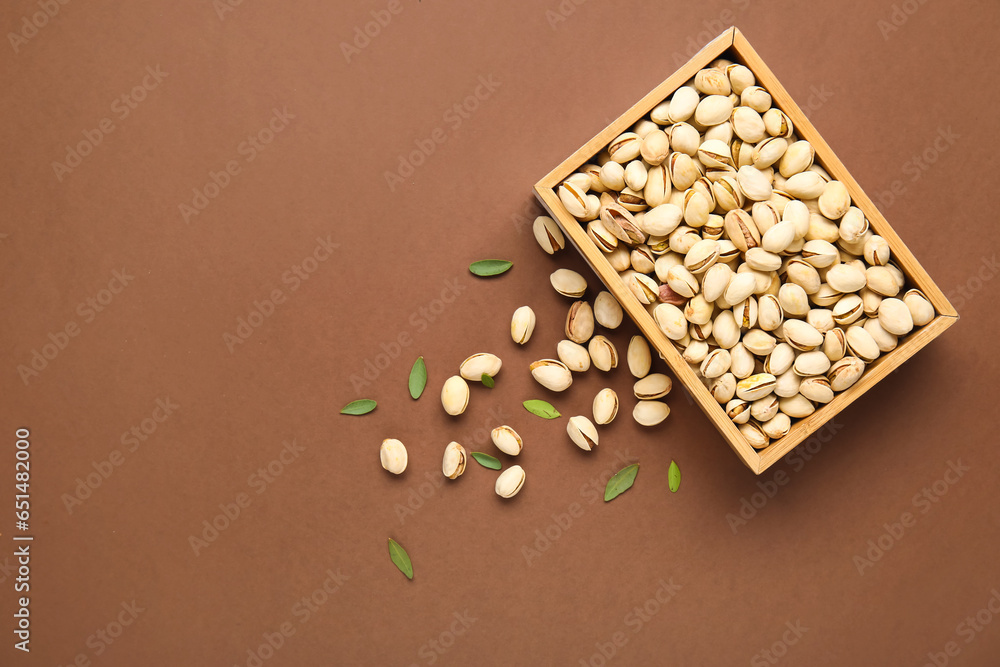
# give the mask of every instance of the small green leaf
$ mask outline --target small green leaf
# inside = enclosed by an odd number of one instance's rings
[[[472,273],[478,276],[488,277],[502,274],[512,267],[512,262],[504,260],[490,259],[475,262],[471,264],[469,268]]]
[[[554,419],[562,416],[551,404],[543,400],[537,399],[531,399],[523,402],[525,409],[538,416],[547,419]]]
[[[413,568],[410,558],[404,548],[391,538],[388,541],[389,554],[392,561],[397,567],[407,578],[412,580],[413,576]]]
[[[341,414],[354,415],[363,415],[369,413],[375,409],[377,405],[376,401],[369,399],[360,399],[349,403],[341,410]]]
[[[493,388],[495,386],[495,382],[493,378],[487,374],[483,373],[481,378],[482,384],[489,388]]]
[[[502,466],[498,459],[490,455],[480,452],[473,452],[472,457],[481,465],[489,469],[500,470]]]
[[[677,492],[679,488],[681,480],[681,473],[678,465],[672,460],[669,467],[668,474],[668,485],[671,492]]]
[[[408,382],[409,390],[410,394],[413,399],[418,399],[421,395],[426,385],[427,377],[426,365],[421,355],[414,363],[411,369]]]
[[[624,468],[611,477],[607,484],[604,497],[605,502],[612,500],[630,488],[633,484],[639,468],[639,464],[633,464]]]

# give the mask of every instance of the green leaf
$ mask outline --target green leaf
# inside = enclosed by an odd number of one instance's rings
[[[672,460],[669,467],[668,474],[668,485],[671,492],[677,492],[679,488],[681,480],[681,473],[678,465]]]
[[[495,382],[493,378],[487,374],[483,373],[481,378],[482,384],[489,388],[493,388],[495,386]]]
[[[605,492],[604,499],[607,502],[615,498],[630,488],[633,484],[639,468],[639,464],[633,464],[624,468],[618,472],[608,481]]]
[[[392,561],[397,567],[407,578],[412,580],[413,576],[413,568],[410,558],[404,548],[391,538],[388,541],[389,554]]]
[[[480,452],[474,452],[470,455],[481,465],[489,469],[500,470],[502,466],[498,459],[490,455]]]
[[[469,268],[472,273],[478,276],[488,277],[502,274],[512,267],[512,262],[504,260],[490,259],[475,262],[471,264]]]
[[[551,404],[543,400],[537,399],[531,399],[523,402],[525,409],[538,416],[547,419],[554,419],[562,416]]]
[[[409,392],[413,399],[418,399],[421,395],[426,385],[427,377],[426,365],[421,355],[414,363],[411,369],[408,382]]]
[[[375,409],[377,405],[376,401],[369,399],[360,399],[349,403],[341,410],[341,414],[354,415],[363,415],[369,413]]]

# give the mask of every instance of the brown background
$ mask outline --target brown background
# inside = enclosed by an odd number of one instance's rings
[[[949,665],[994,665],[1000,657],[1000,622],[989,623],[968,642],[958,625],[983,608],[1000,584],[996,456],[996,265],[997,67],[995,2],[907,4],[835,2],[563,3],[566,21],[551,23],[560,3],[401,3],[402,11],[348,63],[339,47],[386,4],[246,2],[220,17],[211,2],[71,2],[16,51],[0,48],[2,140],[0,275],[4,305],[0,531],[0,664],[68,665],[81,654],[95,665],[238,665],[286,620],[296,629],[265,665],[601,665],[600,646],[624,638],[609,665],[772,665],[760,651],[778,643],[781,665],[921,665],[953,640],[961,652]],[[530,380],[526,363],[553,354],[568,303],[548,288],[547,275],[559,265],[587,271],[572,250],[550,259],[537,248],[528,227],[537,212],[529,187],[724,28],[736,23],[871,195],[897,189],[882,210],[961,313],[960,323],[838,418],[841,429],[808,460],[794,455],[758,478],[745,468],[681,390],[669,396],[673,414],[662,427],[644,431],[631,420],[630,374],[588,372],[564,395],[550,395]],[[13,651],[13,458],[16,427],[32,429],[31,657]],[[501,419],[525,436],[526,488],[507,503],[493,493],[494,473],[472,463],[461,479],[438,486],[442,448],[452,439],[494,454],[485,432]],[[593,393],[608,384],[623,397],[622,413],[590,455],[568,442],[564,420],[545,422],[522,411],[522,399],[547,396],[567,415],[589,412]],[[468,353],[493,351],[505,360],[495,390],[474,387],[468,413],[452,420],[439,407],[439,386]],[[204,211],[186,223],[177,208],[234,158],[242,169]],[[222,337],[277,287],[287,298],[231,355]],[[61,182],[51,166],[106,116],[116,128]],[[589,491],[627,458],[643,464],[634,489],[606,506]],[[383,176],[438,127],[448,139],[392,192]],[[81,332],[26,385],[16,370],[72,320]],[[188,541],[242,491],[252,503],[197,556]],[[116,449],[125,461],[70,514],[62,498]],[[133,453],[119,439],[167,397],[180,407]],[[327,236],[340,247],[295,292],[282,278]],[[123,268],[136,278],[90,323],[77,308]],[[861,575],[855,561],[907,510],[917,522]],[[87,640],[132,601],[145,610],[100,656]],[[267,125],[275,107],[296,116],[251,163],[238,144]],[[408,471],[397,479],[379,469],[377,447],[385,436],[403,439],[411,453]],[[111,106],[158,64],[168,76],[123,120]],[[474,92],[480,75],[501,84],[456,130],[444,113]],[[251,477],[293,440],[306,449],[258,494]],[[538,328],[524,350],[509,341],[508,318],[523,303],[538,312]],[[347,578],[305,623],[292,607],[322,586],[328,569]],[[943,477],[951,460],[969,469],[936,503],[915,504],[914,496]],[[468,262],[493,255],[515,261],[512,272],[489,282],[468,275]],[[418,354],[426,358],[431,382],[419,402],[407,396],[406,374]],[[408,582],[387,559],[388,536],[408,548],[417,574]],[[18,30],[38,5],[18,0],[0,9],[3,32]],[[744,526],[726,519],[763,488],[778,489]],[[640,624],[632,609],[653,599],[663,580],[681,589]],[[359,419],[338,415],[340,406],[363,395],[379,399],[378,411]],[[924,171],[912,162],[948,128],[954,138]],[[673,458],[684,472],[680,493],[668,493],[665,471]],[[368,363],[390,362],[367,387],[351,385]],[[780,646],[787,622],[807,629],[794,645]],[[610,337],[623,349],[635,329],[629,322]],[[582,509],[564,530],[554,522],[575,503]],[[456,613],[472,624],[458,637],[449,635]],[[524,548],[547,547],[527,563]],[[900,29],[883,31],[894,12]]]

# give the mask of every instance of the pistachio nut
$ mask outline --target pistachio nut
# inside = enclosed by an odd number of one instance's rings
[[[815,349],[824,343],[824,336],[811,325],[804,321],[793,319],[787,319],[783,324],[783,333],[785,341],[799,351],[807,352]]]
[[[666,277],[666,282],[673,292],[686,299],[693,297],[699,290],[698,278],[693,274],[683,265],[676,265],[668,270]]]
[[[587,288],[586,281],[583,276],[576,272],[569,269],[558,269],[550,275],[550,281],[554,289],[561,295],[573,298],[578,298],[584,294]]]
[[[731,355],[729,351],[725,349],[720,348],[712,351],[705,358],[700,367],[700,371],[703,377],[708,378],[716,378],[729,371],[731,364]]]
[[[804,200],[809,200],[818,198],[824,190],[827,184],[825,180],[817,173],[813,171],[807,170],[788,177],[784,185],[784,191],[795,197]]]
[[[803,202],[796,199],[789,199],[782,210],[782,220],[787,220],[793,223],[796,229],[796,238],[804,238],[809,231],[810,213],[808,206]]]
[[[685,347],[682,356],[684,360],[690,364],[699,364],[703,361],[709,350],[708,344],[703,340],[692,339],[690,343]]]
[[[725,409],[727,415],[735,424],[744,424],[748,422],[751,416],[750,403],[742,399],[732,399],[726,404]]]
[[[491,438],[495,446],[502,452],[511,456],[516,456],[521,453],[523,446],[523,441],[521,437],[513,428],[507,425],[501,425],[491,430]]]
[[[668,200],[671,193],[671,183],[668,170],[665,164],[658,164],[650,167],[647,171],[647,175],[646,184],[643,190],[644,197],[648,206],[654,207],[663,203]]]
[[[631,338],[627,352],[627,362],[629,369],[633,376],[640,379],[648,375],[651,368],[652,359],[649,344],[643,336],[636,335]]]
[[[806,242],[803,246],[801,253],[801,257],[812,266],[816,268],[826,268],[832,266],[840,261],[840,255],[837,249],[833,244],[823,240],[818,239],[814,239]]]
[[[823,350],[827,357],[833,362],[838,361],[846,355],[847,351],[847,341],[845,332],[838,327],[826,332],[824,341]]]
[[[667,118],[674,123],[685,121],[691,118],[699,104],[699,96],[698,92],[694,87],[684,86],[675,91],[671,98],[667,114]]]
[[[736,172],[732,173],[724,173],[713,180],[713,186],[712,191],[718,208],[726,212],[741,208],[745,202],[745,196],[740,188],[736,176]],[[711,172],[708,177],[712,178]]]
[[[665,396],[671,391],[672,385],[672,381],[670,377],[664,374],[659,373],[655,373],[646,376],[634,383],[633,391],[636,398],[642,400],[651,400],[661,398]]]
[[[773,394],[769,394],[766,396],[758,399],[752,402],[750,406],[750,412],[752,417],[759,422],[763,423],[773,418],[779,411],[779,398]]]
[[[842,217],[839,226],[839,237],[850,244],[858,241],[869,231],[869,222],[862,211],[852,205]]]
[[[634,160],[626,164],[624,178],[628,188],[634,191],[638,191],[643,189],[645,185],[647,177],[647,168],[642,160]]]
[[[456,416],[462,414],[465,410],[468,404],[470,393],[469,386],[461,376],[456,375],[448,378],[442,386],[441,395],[442,404],[445,410],[449,415]]]
[[[752,205],[751,212],[751,216],[763,240],[763,235],[780,222],[782,218],[773,204],[768,201],[766,202],[756,202]]]
[[[752,296],[735,305],[732,310],[737,325],[742,329],[751,329],[756,325],[757,317],[757,302]]]
[[[760,329],[752,329],[743,336],[742,343],[748,351],[755,355],[764,357],[771,353],[776,346],[777,342],[774,337]]]
[[[842,182],[835,180],[831,180],[824,188],[818,199],[819,211],[826,217],[833,220],[841,219],[851,206],[851,198],[846,186]]]
[[[734,162],[730,145],[724,141],[717,139],[709,139],[700,144],[697,152],[697,156],[701,163],[707,167],[729,167],[734,166]]]
[[[684,309],[684,316],[691,324],[704,325],[709,323],[714,312],[714,304],[708,302],[702,294],[696,294],[693,298],[688,301]]]
[[[701,173],[698,168],[692,157],[684,153],[676,152],[672,152],[668,158],[666,164],[669,175],[674,188],[680,191],[684,191],[688,188],[700,177]]]
[[[789,397],[781,398],[779,404],[781,412],[792,418],[804,418],[815,412],[815,405],[802,394],[796,394]]]
[[[935,311],[932,305],[923,292],[917,289],[911,289],[904,294],[903,300],[910,312],[912,321],[915,326],[923,326],[931,322],[935,316]]]
[[[751,108],[744,106],[739,106],[733,110],[730,119],[734,132],[743,142],[756,143],[762,140],[765,136],[766,128],[764,120],[759,113]]]
[[[592,182],[589,174],[579,172],[575,172],[565,179],[565,182],[574,184],[584,192],[586,192],[590,189]]]
[[[733,101],[726,95],[707,95],[698,102],[694,115],[695,122],[703,126],[708,127],[722,123],[729,119],[732,113],[734,106]]]
[[[767,133],[772,136],[788,138],[792,136],[794,132],[794,126],[790,118],[778,108],[771,108],[764,113],[762,119]]]
[[[779,327],[783,322],[784,318],[783,311],[778,297],[772,294],[764,294],[758,300],[758,325],[765,331],[773,331]]]
[[[676,306],[684,306],[688,302],[686,298],[678,294],[668,285],[660,285],[658,300],[662,303],[669,303]]]
[[[619,191],[625,187],[625,169],[620,163],[613,161],[608,161],[600,168],[599,177],[601,182],[607,189]]]
[[[730,370],[737,379],[744,379],[752,374],[755,368],[756,362],[754,356],[742,342],[737,344],[730,349],[731,361]]]
[[[618,244],[618,239],[606,228],[602,222],[596,221],[590,221],[587,226],[587,233],[591,240],[605,253],[610,252],[616,248]]]
[[[829,268],[826,274],[826,283],[839,292],[846,293],[856,292],[866,286],[866,276],[864,271],[853,264],[840,263]]]
[[[594,421],[599,425],[603,425],[610,424],[615,418],[618,412],[619,406],[619,400],[615,391],[610,388],[603,388],[595,397],[593,404],[593,411]]]
[[[738,426],[740,432],[751,446],[755,449],[762,449],[768,446],[769,442],[769,437],[763,431],[761,425],[757,422],[752,420]]]
[[[585,301],[576,301],[571,306],[568,312],[564,330],[566,337],[573,342],[580,344],[586,343],[593,334],[594,328],[594,317],[592,307]]]
[[[684,257],[684,266],[695,275],[706,271],[717,261],[719,252],[719,245],[717,241],[706,239],[694,244]]]
[[[705,272],[702,282],[701,289],[706,300],[710,302],[714,302],[721,298],[727,289],[734,274],[732,270],[728,265],[719,263],[717,262]]]
[[[563,205],[570,214],[579,219],[586,216],[588,207],[587,194],[579,185],[565,180],[557,189],[557,193]]]
[[[761,431],[770,438],[776,440],[781,438],[788,434],[791,427],[791,421],[788,415],[779,411],[776,415],[769,420],[761,424]]]
[[[670,409],[668,405],[660,401],[650,400],[639,400],[633,410],[633,417],[636,422],[644,426],[654,426],[659,424],[665,420],[670,414]]]
[[[629,290],[639,302],[645,305],[656,303],[659,299],[659,285],[650,277],[640,273],[636,272],[629,275],[625,283]]]
[[[533,224],[533,230],[534,236],[539,245],[546,253],[551,255],[565,247],[565,239],[561,230],[551,217],[542,215],[536,218]]]
[[[891,255],[889,244],[883,237],[874,234],[866,240],[863,250],[863,255],[867,263],[873,266],[883,266],[887,264],[890,259]]]
[[[673,304],[667,303],[660,303],[654,308],[653,313],[654,319],[657,325],[668,338],[675,341],[680,340],[687,334],[688,323],[682,310]],[[719,326],[716,323],[716,332]]]
[[[824,352],[820,350],[808,351],[797,356],[793,365],[794,372],[801,377],[808,377],[825,373],[830,369],[831,362]]]
[[[754,85],[744,89],[740,95],[740,103],[744,106],[749,107],[759,113],[765,113],[771,106],[771,95],[762,87]]]
[[[669,139],[665,133],[657,127],[651,130],[643,136],[640,148],[640,154],[643,160],[651,165],[658,165],[666,159],[670,151]]]
[[[765,359],[763,365],[764,371],[777,377],[783,374],[791,368],[795,359],[795,350],[789,344],[782,342],[775,345]]]
[[[612,160],[621,164],[627,163],[639,157],[641,148],[642,140],[638,135],[632,132],[626,132],[619,136],[609,144],[607,150]]]
[[[696,228],[703,228],[710,220],[711,211],[714,206],[714,196],[711,195],[711,189],[707,195],[693,187],[685,191],[683,206],[683,213],[685,222],[690,226]]]
[[[801,317],[806,315],[810,310],[809,299],[803,287],[793,282],[788,282],[781,286],[778,296],[778,300],[785,315],[792,317]]]
[[[623,206],[613,200],[607,193],[603,193],[599,217],[605,228],[621,241],[632,244],[643,243],[646,239],[646,233],[639,228],[632,213]]]
[[[663,203],[646,211],[642,219],[642,231],[649,235],[665,236],[677,229],[683,218],[683,214],[681,208],[670,203]]]
[[[607,291],[602,291],[596,297],[592,310],[597,323],[607,329],[615,329],[623,322],[623,311],[621,306],[611,293]]]
[[[635,213],[643,211],[648,207],[640,188],[640,190],[635,190],[628,186],[628,172],[626,168],[626,187],[618,194],[618,204],[628,211]]]
[[[881,295],[877,294],[866,287],[861,290],[858,294],[862,299],[864,314],[868,317],[877,317],[878,309],[879,306],[883,297]]]
[[[774,389],[774,394],[779,397],[784,398],[793,396],[797,394],[801,381],[801,377],[795,373],[793,367],[786,371],[777,377]]]
[[[713,335],[718,345],[723,348],[730,349],[740,342],[740,327],[735,318],[732,310],[725,310],[718,315],[713,322]]]
[[[453,441],[447,445],[443,456],[442,469],[444,476],[450,479],[455,479],[463,474],[466,468],[467,457],[465,448],[457,442]]]
[[[759,246],[761,241],[759,232],[751,216],[745,211],[739,208],[735,208],[726,213],[724,225],[725,231],[731,241],[739,251],[745,253],[751,248]]]
[[[679,255],[686,255],[695,244],[703,240],[696,230],[686,226],[679,226],[669,237],[670,250]],[[683,263],[683,257],[680,262]]]
[[[740,189],[743,193],[746,199],[757,202],[762,202],[770,199],[772,192],[772,188],[770,179],[765,172],[755,166],[740,166],[737,173],[737,183]]]
[[[580,167],[580,172],[588,175],[590,178],[589,190],[591,192],[599,194],[603,192],[607,189],[600,180],[600,172],[601,166],[592,163],[588,163]]]
[[[621,245],[605,255],[605,256],[612,268],[619,272],[627,269],[630,265],[630,254],[627,247]]]
[[[732,262],[740,258],[740,250],[729,239],[719,239],[719,256],[717,260],[718,263],[727,263]]]
[[[460,366],[460,374],[464,379],[479,381],[484,374],[493,377],[498,373],[502,365],[501,359],[495,355],[488,353],[477,353],[466,358]]]
[[[568,388],[572,383],[572,375],[569,369],[563,362],[553,359],[543,359],[534,362],[529,365],[529,369],[534,379],[543,386],[553,391],[560,392]]]
[[[581,345],[570,340],[564,339],[557,344],[557,355],[560,361],[564,363],[570,371],[577,372],[585,372],[590,368],[591,362],[589,354],[586,348]]]
[[[794,223],[790,221],[783,221],[775,224],[764,233],[761,239],[760,247],[769,252],[774,253],[780,253],[785,251],[792,243],[796,238],[796,231]]]
[[[846,337],[849,352],[866,363],[871,363],[880,356],[881,352],[875,340],[869,332],[862,326],[856,325],[847,328]]]
[[[771,166],[780,160],[788,148],[788,142],[783,137],[769,137],[764,139],[755,146],[751,154],[752,165],[760,170]]]
[[[833,305],[832,314],[835,324],[841,326],[845,326],[853,323],[859,319],[864,313],[864,308],[862,298],[856,294],[846,294]]]
[[[701,138],[699,132],[690,124],[683,122],[679,122],[672,125],[668,131],[671,147],[673,151],[683,153],[691,157],[695,157],[701,142]]]
[[[597,430],[593,423],[586,416],[572,416],[568,421],[566,429],[571,440],[581,449],[585,451],[591,451],[599,445],[599,438]]]
[[[745,255],[746,262],[752,269],[763,272],[776,271],[782,266],[782,261],[781,257],[760,247],[749,248]]]
[[[774,390],[776,382],[776,377],[768,373],[759,373],[739,381],[736,385],[736,396],[745,400],[753,401],[763,397],[770,393]]]
[[[613,343],[603,335],[596,335],[588,342],[588,350],[594,367],[605,372],[617,367],[618,359],[617,351]]]
[[[829,403],[834,397],[834,393],[827,378],[823,376],[815,376],[803,378],[799,385],[799,393],[807,399],[813,402],[824,404]]]
[[[865,364],[861,359],[851,356],[846,356],[839,360],[833,363],[827,373],[827,378],[833,391],[838,392],[843,391],[854,385],[861,377],[865,368]]]
[[[810,310],[806,315],[806,321],[820,332],[824,334],[832,329],[836,326],[831,310],[815,308]]]
[[[655,268],[655,258],[648,245],[640,244],[633,248],[630,255],[632,268],[642,274],[653,273]]]
[[[800,140],[789,145],[782,156],[778,166],[780,175],[786,178],[805,171],[813,164],[815,152],[812,146],[808,141]]]
[[[885,331],[895,336],[902,336],[907,334],[913,329],[914,325],[913,319],[908,307],[902,300],[895,298],[884,298],[880,303],[878,315],[878,322]]]
[[[884,329],[879,322],[878,317],[867,320],[864,324],[864,328],[873,337],[881,352],[885,353],[895,349],[898,343],[897,337]]]
[[[389,472],[398,475],[405,471],[407,465],[408,457],[406,449],[402,442],[396,439],[384,439],[380,447],[380,458],[382,467]]]
[[[523,345],[530,339],[532,333],[536,322],[536,318],[532,309],[527,306],[522,306],[515,310],[511,322],[511,336],[515,343]]]
[[[735,377],[730,371],[720,376],[710,380],[707,388],[712,396],[716,399],[717,402],[723,405],[727,403],[735,396],[737,381]]]
[[[732,92],[729,79],[725,71],[714,68],[707,68],[701,70],[695,75],[694,82],[696,90],[706,95],[723,95],[727,96]]]
[[[868,289],[877,294],[884,297],[893,297],[897,295],[900,289],[892,272],[886,266],[872,266],[867,268],[865,272],[866,278],[866,285]]]
[[[753,273],[745,272],[733,274],[721,298],[729,306],[733,306],[745,300],[755,293],[757,285],[756,278]]]
[[[501,498],[512,498],[520,491],[524,484],[525,478],[524,470],[518,465],[514,465],[501,473],[498,477],[495,484],[495,491]]]

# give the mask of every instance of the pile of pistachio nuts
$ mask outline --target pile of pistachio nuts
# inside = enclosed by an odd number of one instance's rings
[[[814,146],[797,136],[792,122],[745,66],[720,58],[703,70],[556,188],[562,204],[581,224],[638,301],[645,306],[666,337],[671,340],[751,445],[759,450],[788,433],[793,420],[807,416],[858,381],[869,364],[896,347],[899,339],[934,319],[935,310],[923,292],[909,288],[902,270],[892,261],[888,241],[873,232],[863,212],[853,205],[848,189],[814,162]],[[544,248],[552,229],[546,225],[539,241]],[[560,278],[560,284],[572,288],[571,280]]]

